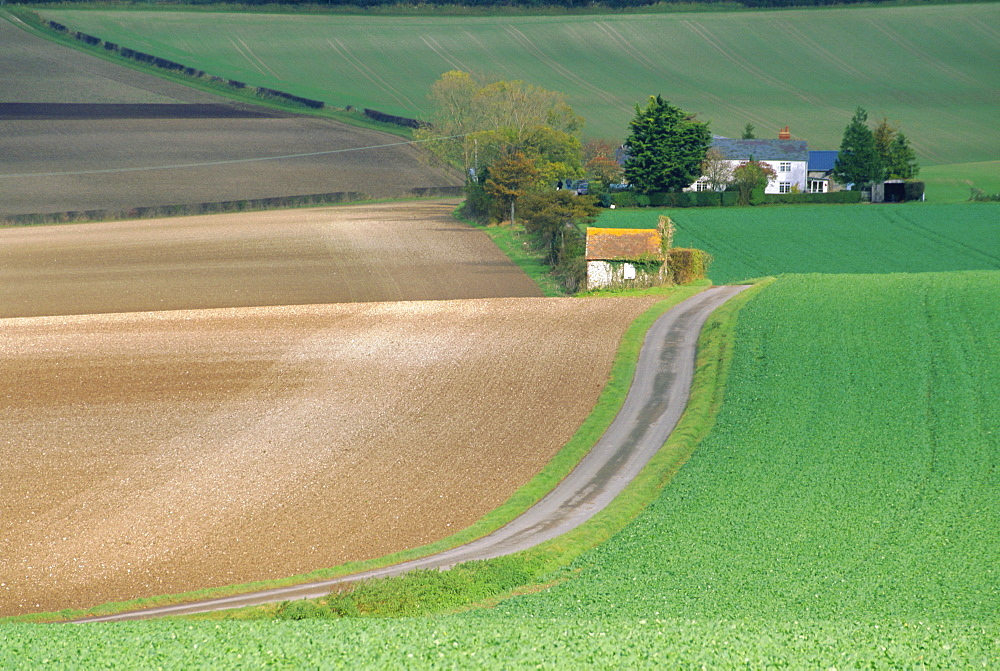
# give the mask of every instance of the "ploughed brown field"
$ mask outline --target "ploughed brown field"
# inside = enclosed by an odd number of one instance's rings
[[[457,200],[432,200],[100,223],[0,228],[0,318],[158,310],[371,301],[541,296],[538,286],[502,254],[485,234],[455,220],[451,215]]]
[[[602,389],[621,335],[651,299],[550,300],[481,233],[450,218],[456,201],[445,200],[92,224],[0,229],[0,560],[0,615],[56,610],[292,575],[411,548],[448,536],[501,504],[544,465],[585,419]],[[177,86],[40,40],[0,20],[0,24],[0,215],[206,202],[338,191],[390,196],[418,187],[457,184],[460,177],[429,167],[413,147],[358,148],[396,142],[398,138],[318,119],[261,111]],[[353,151],[262,161],[247,159],[342,150]]]
[[[158,206],[353,191],[380,197],[406,196],[414,188],[461,185],[461,175],[428,165],[425,155],[412,145],[400,145],[400,137],[319,118],[276,112],[234,102],[126,68],[31,35],[6,21],[0,21],[0,144],[0,215]]]
[[[0,319],[0,442],[5,461],[0,473],[0,615],[94,605],[105,602],[286,576],[426,544],[463,528],[503,502],[542,468],[587,416],[602,389],[623,329],[651,302],[647,299],[598,299],[501,298],[495,299],[270,307]]]

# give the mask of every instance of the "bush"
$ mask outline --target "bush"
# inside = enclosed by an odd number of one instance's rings
[[[633,191],[621,191],[610,194],[611,203],[620,208],[631,208],[638,207],[637,196]]]
[[[374,120],[384,123],[392,124],[410,128],[419,128],[423,126],[423,123],[416,119],[394,115],[368,108],[365,108],[363,111],[366,116]]]
[[[651,203],[650,196],[643,194],[636,194],[635,197],[636,206],[641,207],[649,207]]]
[[[721,202],[722,206],[733,206],[737,205],[738,201],[739,195],[738,191],[732,190],[733,191],[727,190],[721,194]]]
[[[917,201],[922,200],[925,190],[925,184],[923,181],[909,180],[904,183],[904,200],[909,201]]]
[[[755,201],[754,204],[830,204],[836,203],[843,204],[857,203],[861,201],[862,191],[841,191],[839,192],[817,193],[809,193],[765,194],[759,202]]]
[[[981,189],[973,186],[971,189],[970,201],[977,202],[995,202],[1000,201],[1000,193],[990,194]]]
[[[695,205],[699,207],[707,207],[722,206],[722,194],[714,191],[695,192]]]
[[[666,264],[676,284],[685,284],[705,278],[712,259],[711,255],[702,250],[687,248],[673,248],[668,251]]]

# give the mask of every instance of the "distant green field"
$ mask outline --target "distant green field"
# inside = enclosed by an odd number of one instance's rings
[[[262,85],[342,106],[368,107],[418,117],[426,112],[426,94],[432,82],[446,70],[461,69],[494,78],[521,79],[567,94],[574,109],[587,118],[587,136],[623,140],[635,105],[656,93],[711,122],[713,133],[737,137],[747,122],[755,123],[759,137],[775,137],[779,128],[789,124],[794,137],[807,139],[813,149],[836,149],[855,108],[863,105],[875,121],[884,115],[901,124],[924,165],[994,161],[1000,156],[1000,132],[995,117],[1000,104],[1000,4],[988,4],[713,13],[490,17],[390,17],[113,10],[42,9],[43,16],[113,42],[255,85]]]
[[[606,544],[586,554],[555,578],[569,578],[545,591],[503,602],[496,608],[439,618],[279,622],[144,622],[100,626],[6,625],[1,630],[0,667],[94,668],[133,663],[145,668],[348,667],[400,669],[449,668],[908,668],[935,669],[994,668],[1000,656],[1000,408],[1000,350],[993,345],[1000,330],[1000,271],[875,275],[795,275],[781,278],[742,309],[725,404],[711,435],[648,511]]]
[[[986,162],[928,166],[921,169],[918,178],[926,183],[928,202],[963,202],[969,200],[972,186],[991,194],[1000,193],[1000,159]]]
[[[786,273],[908,273],[965,270],[1000,270],[1000,204],[986,203],[944,204],[917,203],[901,205],[830,205],[711,208],[604,210],[597,224],[604,227],[655,228],[659,214],[668,214],[676,224],[675,246],[705,249],[715,257],[709,273],[714,283],[721,284]]]

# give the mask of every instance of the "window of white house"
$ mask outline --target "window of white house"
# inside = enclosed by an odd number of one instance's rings
[[[825,180],[810,180],[808,189],[810,193],[825,193],[827,184]]]
[[[700,192],[709,190],[709,185],[707,181],[703,180],[700,180],[695,183],[696,191]]]
[[[791,189],[791,182],[779,182],[779,193],[783,194],[790,193]]]
[[[778,171],[782,173],[786,173],[791,172],[791,162],[780,162]]]

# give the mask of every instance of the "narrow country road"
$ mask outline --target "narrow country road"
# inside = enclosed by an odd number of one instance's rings
[[[437,554],[395,565],[332,579],[234,596],[128,612],[79,620],[84,623],[130,620],[186,615],[267,603],[324,596],[340,584],[399,575],[414,569],[446,568],[462,562],[492,558],[524,550],[560,535],[584,523],[612,501],[642,469],[666,441],[685,408],[693,375],[697,342],[701,329],[711,312],[730,298],[744,290],[747,286],[724,286],[710,288],[673,308],[659,318],[648,332],[641,351],[635,377],[622,409],[604,435],[573,471],[546,496],[522,515],[496,531],[472,542]]]

